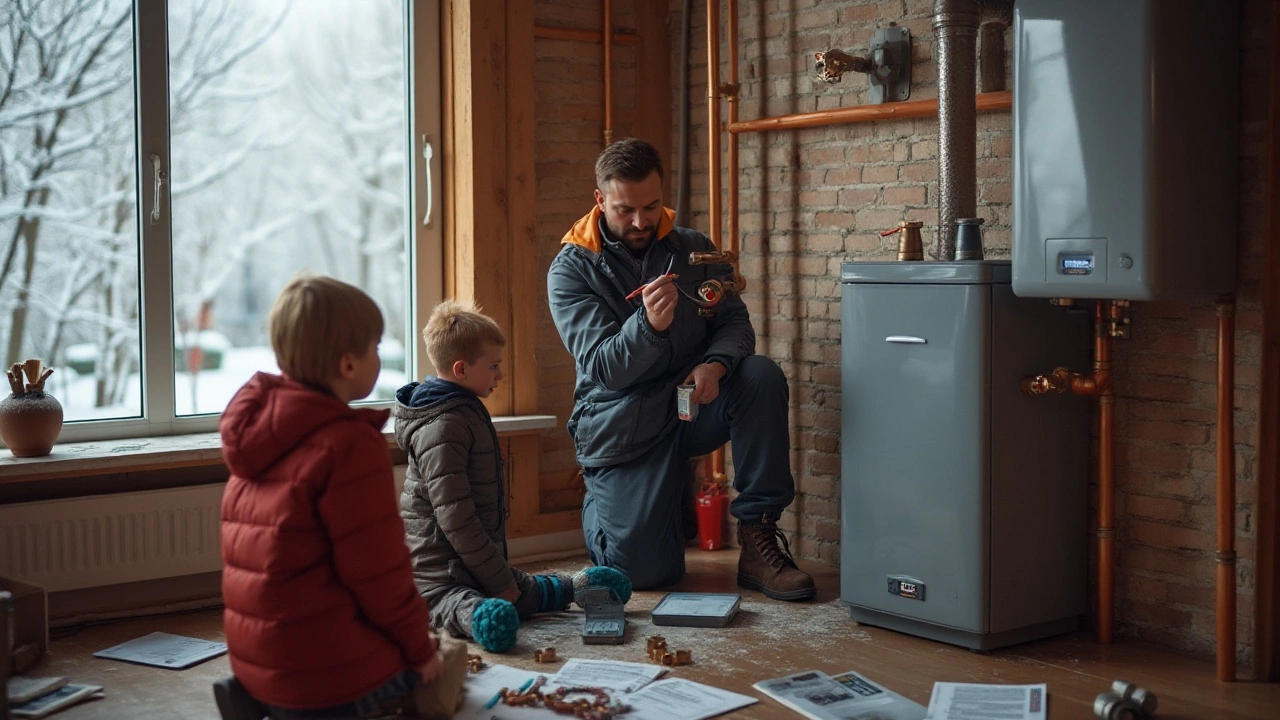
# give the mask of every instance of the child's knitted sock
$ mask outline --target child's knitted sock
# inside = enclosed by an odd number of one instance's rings
[[[540,596],[539,605],[536,612],[541,613],[567,610],[574,599],[574,591],[572,580],[568,577],[560,575],[532,575]]]
[[[572,585],[575,595],[580,591],[588,587],[603,587],[609,589],[614,599],[625,604],[630,598],[632,591],[632,584],[628,577],[616,569],[603,566],[593,566],[578,572],[572,577]]]
[[[473,611],[472,620],[472,636],[486,651],[500,653],[505,652],[515,645],[519,623],[519,615],[514,605],[505,599],[497,598],[487,598],[478,604]]]

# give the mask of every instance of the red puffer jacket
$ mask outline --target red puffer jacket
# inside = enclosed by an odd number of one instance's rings
[[[232,473],[221,504],[224,624],[232,670],[253,697],[269,704],[296,709],[329,707],[362,698],[405,669],[428,662],[436,650],[430,634],[428,607],[415,589],[385,441],[380,432],[389,411],[352,408],[331,395],[280,376],[258,373],[231,400],[220,423],[224,459]]]

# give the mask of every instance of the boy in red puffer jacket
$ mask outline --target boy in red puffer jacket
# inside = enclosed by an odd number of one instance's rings
[[[232,473],[221,504],[224,622],[231,667],[237,681],[276,718],[333,717],[376,717],[396,710],[414,712],[414,687],[438,678],[442,666],[431,631],[428,606],[415,590],[386,442],[381,431],[390,411],[348,407],[371,392],[381,369],[377,349],[384,321],[374,301],[359,289],[328,277],[299,277],[284,287],[269,315],[269,335],[283,376],[258,372],[235,394],[220,422],[224,460]]]

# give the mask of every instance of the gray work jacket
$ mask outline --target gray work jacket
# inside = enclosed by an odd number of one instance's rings
[[[659,228],[659,236],[637,260],[624,245],[606,237],[595,209],[569,233],[548,271],[549,311],[565,345],[576,361],[575,406],[566,426],[575,444],[578,462],[586,468],[620,464],[640,456],[673,434],[677,427],[676,390],[697,364],[714,361],[724,364],[730,375],[742,358],[754,353],[755,337],[746,306],[737,294],[729,294],[714,309],[714,317],[699,316],[697,305],[682,293],[671,326],[664,332],[657,332],[648,325],[641,298],[625,299],[639,285],[660,275],[674,254],[672,272],[679,276],[676,282],[692,296],[700,282],[709,278],[730,279],[730,265],[689,265],[689,253],[715,251],[707,236],[687,228],[673,227],[670,209]]]

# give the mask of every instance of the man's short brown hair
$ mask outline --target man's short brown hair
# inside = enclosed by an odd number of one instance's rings
[[[506,345],[504,333],[498,323],[482,313],[480,308],[472,303],[450,299],[442,302],[434,308],[422,332],[422,336],[427,354],[438,373],[445,373],[459,360],[473,364],[484,351],[486,343],[501,347]]]
[[[363,357],[372,343],[380,339],[384,328],[383,316],[374,300],[358,288],[330,277],[305,275],[293,278],[277,296],[268,318],[268,331],[279,368],[287,376],[298,381],[327,387],[338,375],[341,358],[348,353]]]
[[[663,177],[663,169],[660,155],[655,147],[646,141],[635,138],[627,138],[615,142],[606,147],[598,156],[595,167],[598,188],[603,192],[607,190],[611,180],[618,179],[630,182],[641,182],[657,171],[660,181]]]

